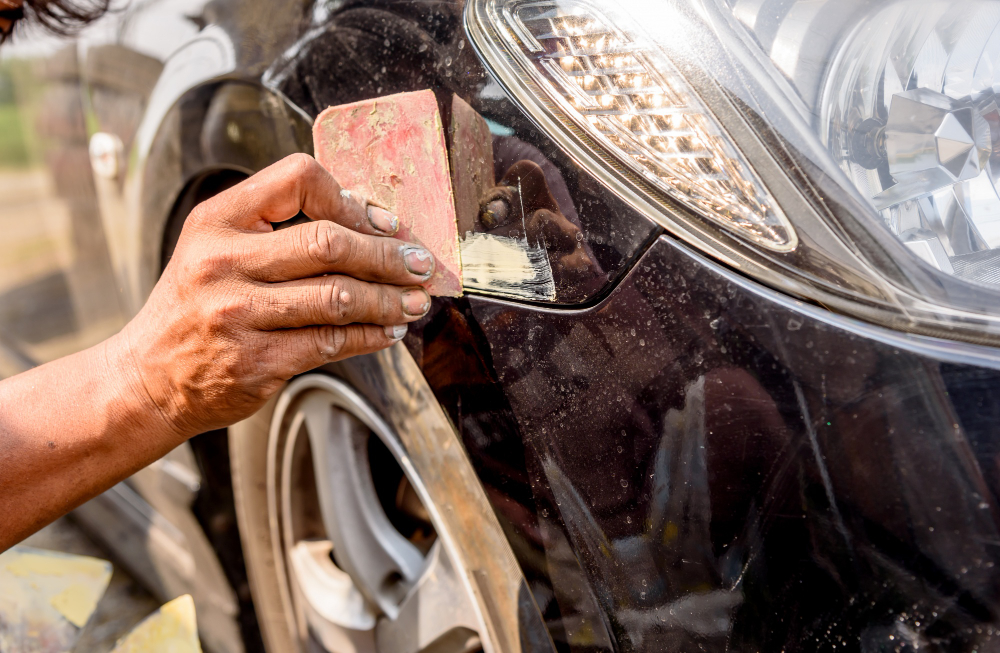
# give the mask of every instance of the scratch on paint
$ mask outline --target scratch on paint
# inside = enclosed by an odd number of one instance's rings
[[[538,301],[553,301],[556,295],[551,265],[544,247],[531,247],[526,240],[480,233],[467,232],[460,245],[463,285],[468,290],[475,290],[499,296]]]

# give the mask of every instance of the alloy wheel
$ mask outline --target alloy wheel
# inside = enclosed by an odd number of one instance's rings
[[[298,378],[286,387],[275,407],[268,439],[266,483],[271,545],[289,629],[298,636],[301,651],[407,653],[470,653],[490,648],[483,638],[482,618],[465,570],[460,566],[423,483],[395,434],[355,391],[340,380],[317,373]]]

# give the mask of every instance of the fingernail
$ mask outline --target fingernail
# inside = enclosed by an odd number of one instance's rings
[[[405,323],[401,325],[389,326],[385,326],[384,330],[387,337],[392,340],[399,340],[403,338],[407,332],[408,327]]]
[[[427,292],[422,289],[405,290],[402,294],[402,305],[405,313],[412,316],[421,316],[427,313],[430,307],[430,298]]]
[[[403,251],[404,264],[408,271],[416,275],[426,278],[430,276],[434,268],[434,260],[429,251],[422,247],[411,245],[402,247]]]
[[[367,205],[367,212],[368,218],[373,228],[383,233],[391,235],[397,232],[399,224],[398,218],[387,210],[371,205]]]

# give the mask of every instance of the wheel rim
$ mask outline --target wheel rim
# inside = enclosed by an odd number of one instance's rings
[[[288,386],[277,403],[270,430],[267,458],[267,498],[272,542],[282,594],[291,632],[298,634],[301,650],[351,651],[389,653],[467,653],[492,648],[482,635],[486,630],[465,570],[456,564],[449,535],[443,529],[425,488],[396,435],[356,392],[336,378],[315,374],[298,378]]]

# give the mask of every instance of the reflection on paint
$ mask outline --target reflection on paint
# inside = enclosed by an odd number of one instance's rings
[[[556,295],[552,269],[546,250],[543,246],[530,246],[525,238],[518,239],[482,233],[467,232],[460,246],[464,289],[475,290],[490,294],[524,300],[553,301]]]
[[[197,633],[196,613],[193,598],[189,595],[184,595],[169,602],[144,620],[116,645],[112,653],[147,653],[152,652],[175,653],[202,653]]]
[[[95,558],[42,550],[21,546],[16,546],[0,555],[0,651],[8,652],[35,651],[43,653],[72,650],[108,585],[112,572],[112,564]]]

